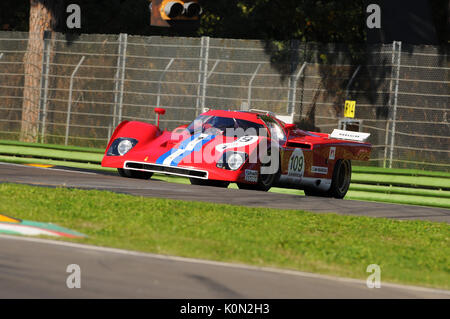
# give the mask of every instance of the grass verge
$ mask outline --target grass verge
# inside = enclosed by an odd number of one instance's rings
[[[54,189],[12,184],[0,184],[0,212],[15,217],[37,221],[54,223],[87,234],[88,238],[74,240],[82,243],[164,254],[293,269],[363,279],[367,278],[366,267],[370,264],[379,264],[382,270],[382,280],[392,282],[450,289],[450,225],[443,223],[434,223],[422,221],[400,221],[377,218],[346,216],[331,214],[316,214],[298,210],[281,210],[140,197],[101,191],[90,191],[58,188]]]

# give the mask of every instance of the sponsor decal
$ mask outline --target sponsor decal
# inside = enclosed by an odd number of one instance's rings
[[[172,148],[172,149],[161,156],[157,159],[156,164],[171,166],[177,166],[185,157],[189,156],[192,152],[196,151],[200,151],[205,144],[215,138],[215,135],[201,134],[197,134],[190,137],[185,140],[177,147]]]
[[[332,133],[330,134],[330,138],[340,139],[357,141],[362,142],[366,141],[367,139],[370,135],[370,133],[366,133],[350,131],[334,129]]]
[[[249,182],[257,182],[258,180],[258,171],[256,170],[250,170],[246,169],[245,172],[245,180]]]
[[[220,144],[216,146],[216,150],[220,152],[222,152],[226,150],[227,149],[238,148],[253,144],[254,143],[258,141],[258,137],[256,136],[243,136],[238,139],[234,141],[233,142]]]
[[[332,160],[336,159],[335,158],[336,151],[336,147],[330,147],[329,159]]]
[[[0,233],[8,234],[23,235],[35,236],[42,235],[64,237],[74,238],[85,237],[85,235],[69,229],[61,227],[57,225],[49,223],[44,223],[18,219],[1,214],[0,215]]]
[[[316,166],[312,166],[311,168],[311,172],[314,173],[323,174],[327,174],[328,172],[328,167],[322,167]]]
[[[300,149],[295,149],[293,153],[291,155],[288,166],[288,176],[298,177],[299,178],[303,177],[304,171],[304,158],[303,151]]]

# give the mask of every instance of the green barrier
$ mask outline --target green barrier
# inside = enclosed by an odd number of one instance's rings
[[[425,189],[405,187],[383,186],[372,185],[368,185],[353,183],[349,185],[351,191],[357,191],[377,193],[390,194],[408,195],[419,196],[431,197],[442,198],[446,198],[450,199],[450,191],[438,190]]]
[[[352,173],[352,183],[380,185],[404,186],[408,187],[423,188],[435,189],[450,190],[450,179],[444,178],[435,177],[415,176],[393,175],[381,174],[370,174]]]
[[[436,171],[429,171],[414,169],[393,169],[377,167],[357,166],[353,165],[352,170],[355,173],[377,174],[394,175],[420,176],[436,177],[445,178],[450,178],[450,173],[446,172]]]
[[[387,202],[391,203],[411,205],[426,206],[444,208],[450,209],[450,199],[446,198],[427,197],[423,196],[412,195],[390,194],[385,194],[350,190],[344,199],[353,200],[373,201],[378,202]]]
[[[74,146],[68,146],[53,144],[34,143],[26,142],[15,141],[5,140],[0,140],[0,150],[2,149],[2,145],[19,146],[24,146],[34,148],[48,149],[59,150],[71,151],[82,152],[95,153],[99,153],[103,154],[105,151],[105,149],[95,148],[82,147]]]
[[[101,163],[103,155],[98,153],[91,153],[75,151],[32,147],[23,146],[4,145],[0,145],[0,155],[9,156],[31,157],[44,159],[59,160],[66,160],[75,162],[96,163]]]
[[[98,164],[85,163],[65,161],[52,160],[46,159],[30,158],[20,157],[8,156],[4,156],[0,155],[0,162],[19,164],[46,164],[56,166],[61,166],[77,168],[84,169],[102,171],[118,172],[116,168],[112,168],[103,167]]]

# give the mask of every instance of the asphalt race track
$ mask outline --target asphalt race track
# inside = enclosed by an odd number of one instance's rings
[[[0,235],[0,298],[238,298],[450,298],[450,292],[382,283],[382,288],[367,288],[365,281],[331,277],[293,271],[271,269],[141,253],[25,237]],[[421,219],[450,222],[449,210],[423,207],[305,197],[299,196],[177,184],[154,180],[147,181],[124,178],[112,174],[61,168],[40,168],[21,165],[0,163],[0,183],[6,182],[53,187],[58,186],[106,190],[137,195],[266,207],[303,209],[319,212],[335,212],[343,214],[404,219]],[[66,271],[69,264],[78,264],[81,269],[81,289],[68,289],[65,283],[69,275]]]
[[[51,168],[41,168],[22,165],[0,163],[0,183],[5,182],[54,187],[61,186],[74,188],[106,190],[134,195],[196,201],[201,201],[260,207],[269,207],[283,209],[300,209],[315,212],[332,212],[340,214],[399,219],[416,219],[450,223],[450,209],[439,208],[405,205],[325,198],[311,197],[243,190],[218,188],[171,183],[155,180],[140,180],[120,177],[114,174],[88,171],[83,171],[67,168],[63,169]]]
[[[253,298],[438,298],[450,298],[450,291],[445,291],[393,285],[381,283],[381,288],[368,288],[363,280],[342,279],[300,272],[264,269],[245,266],[140,253],[31,238],[8,236],[0,236],[0,298],[181,298],[225,298],[230,299]],[[66,284],[69,273],[65,271],[70,264],[80,265],[80,288],[69,289]]]

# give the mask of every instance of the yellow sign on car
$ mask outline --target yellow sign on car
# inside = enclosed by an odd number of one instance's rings
[[[354,118],[355,116],[355,111],[356,101],[347,100],[345,101],[344,116],[347,117]]]

